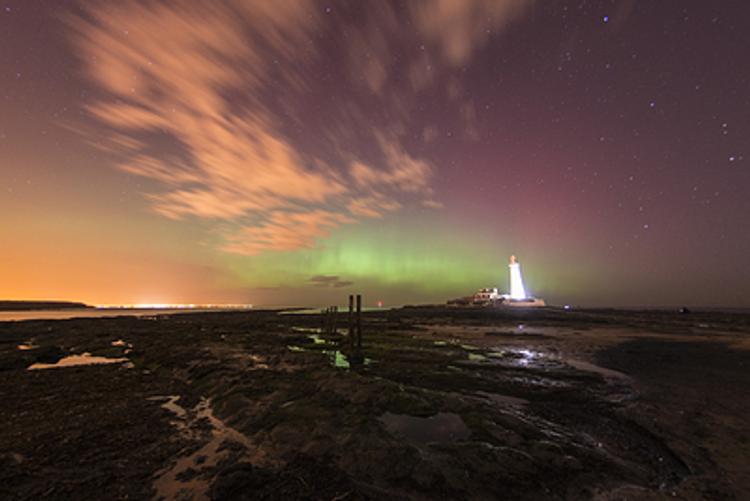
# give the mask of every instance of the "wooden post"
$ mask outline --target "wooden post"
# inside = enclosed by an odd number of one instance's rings
[[[336,334],[337,330],[337,328],[338,306],[333,306],[332,309],[332,319],[331,334]]]
[[[361,305],[362,299],[360,294],[357,294],[356,299],[356,317],[357,345],[357,349],[360,350],[362,345],[361,316]]]
[[[349,302],[348,325],[348,331],[350,347],[353,349],[354,345],[354,301],[354,296],[349,294]]]

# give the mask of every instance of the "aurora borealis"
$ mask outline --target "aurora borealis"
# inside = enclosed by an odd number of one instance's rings
[[[529,0],[340,1],[102,2],[0,1],[0,299],[75,299],[91,303],[253,303],[259,305],[329,305],[354,291],[387,305],[445,300],[491,286],[507,289],[507,257],[518,255],[528,290],[550,302],[600,306],[750,306],[749,158],[750,78],[744,47],[750,46],[750,9],[742,2],[537,1]]]

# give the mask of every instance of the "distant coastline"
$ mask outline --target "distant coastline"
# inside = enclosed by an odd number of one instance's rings
[[[8,300],[0,300],[0,311],[33,311],[56,310],[81,309],[89,309],[94,307],[80,302],[58,301],[30,301]]]

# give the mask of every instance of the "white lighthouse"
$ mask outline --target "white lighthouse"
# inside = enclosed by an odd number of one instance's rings
[[[518,301],[527,299],[526,291],[525,290],[521,273],[520,266],[515,256],[516,255],[511,255],[509,264],[510,274],[510,299]]]
[[[448,304],[457,305],[490,306],[495,307],[540,307],[545,306],[545,301],[539,298],[529,297],[525,289],[522,277],[520,265],[513,254],[510,258],[509,268],[510,272],[510,294],[500,294],[497,288],[483,288],[473,295],[449,301]]]
[[[511,254],[509,263],[510,277],[510,293],[502,296],[505,300],[502,304],[503,306],[518,307],[540,307],[545,306],[545,301],[539,298],[529,297],[525,289],[522,277],[520,266],[515,256]]]

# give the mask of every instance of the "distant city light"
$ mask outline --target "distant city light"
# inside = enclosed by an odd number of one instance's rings
[[[104,304],[96,305],[96,309],[161,309],[159,310],[168,309],[253,309],[253,304],[178,304],[156,303],[138,303],[136,304]]]

